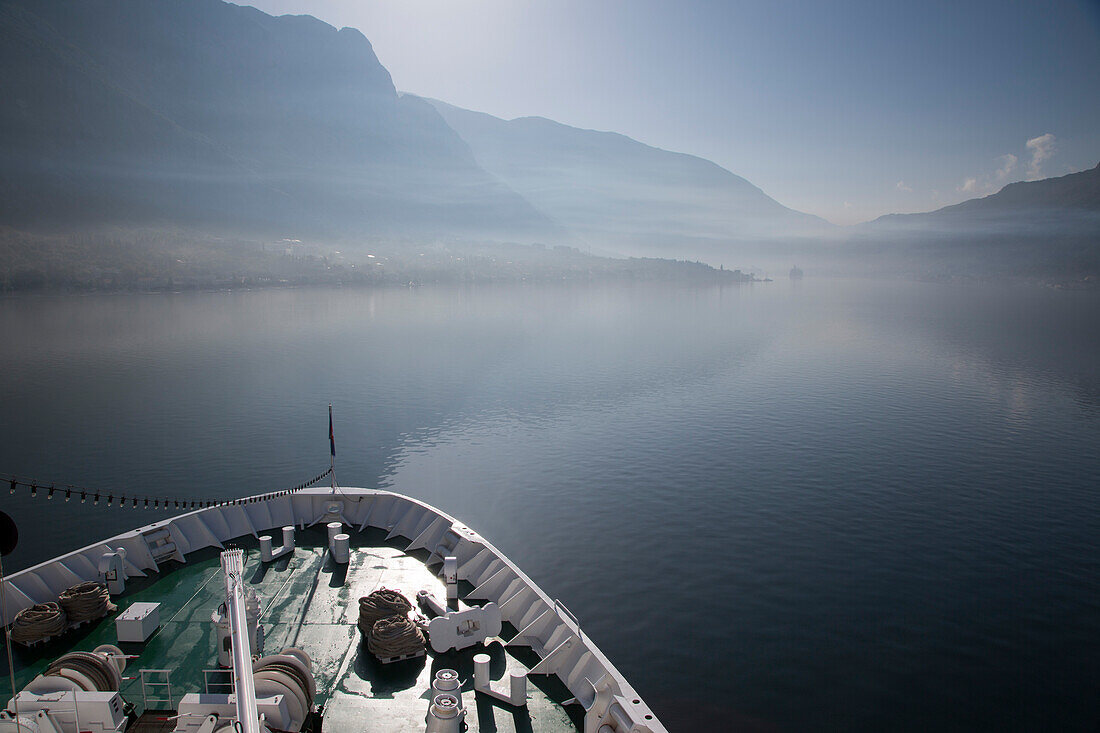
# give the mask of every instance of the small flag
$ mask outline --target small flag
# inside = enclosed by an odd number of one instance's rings
[[[329,408],[329,430],[330,446],[331,456],[333,457],[336,455],[334,437],[333,427],[332,410],[332,406],[330,403]]]

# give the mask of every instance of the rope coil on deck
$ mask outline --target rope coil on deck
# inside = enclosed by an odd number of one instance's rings
[[[416,654],[423,651],[425,644],[424,637],[421,631],[407,616],[395,614],[375,621],[367,636],[367,643],[368,649],[372,654],[380,659],[386,659]]]
[[[365,638],[369,635],[375,623],[381,619],[395,615],[403,616],[414,608],[409,600],[398,591],[382,588],[364,597],[359,598],[359,611],[358,628]]]
[[[59,602],[68,617],[69,623],[75,624],[100,618],[110,612],[116,610],[116,606],[110,602],[110,597],[107,587],[100,582],[89,581],[72,586],[60,594]]]
[[[65,612],[58,603],[54,602],[40,603],[24,609],[17,614],[12,624],[10,636],[13,641],[24,643],[29,643],[57,635],[63,632],[67,626],[67,618]]]

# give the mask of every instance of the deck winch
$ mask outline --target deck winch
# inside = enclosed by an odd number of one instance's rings
[[[317,690],[310,658],[306,652],[295,648],[286,648],[280,654],[262,657],[252,662],[252,680],[259,731],[298,731],[302,729],[312,709]],[[178,718],[173,733],[212,733],[222,730],[235,730],[234,724],[237,719],[236,694],[202,694],[188,693],[181,698],[178,708]]]
[[[425,729],[426,733],[460,733],[466,710],[462,708],[457,697],[452,694],[445,693],[436,695],[433,699],[428,712]]]
[[[71,652],[55,660],[44,672],[33,679],[0,713],[0,733],[19,731],[40,731],[44,733],[116,733],[126,729],[128,720],[123,700],[119,693],[126,664],[125,655],[115,646],[103,645],[90,652]],[[14,713],[18,706],[19,722],[17,726]]]
[[[440,669],[435,674],[432,681],[429,709],[426,718],[426,733],[459,733],[466,713],[462,702],[460,681],[457,671],[450,669]]]
[[[232,721],[232,729],[245,733],[264,733],[268,731],[300,731],[310,713],[316,691],[309,654],[294,648],[287,648],[280,654],[253,660],[252,645],[258,624],[259,606],[251,589],[245,589],[243,552],[238,548],[221,553],[222,568],[225,578],[226,600],[219,612],[229,633],[223,642],[219,632],[219,659],[224,651],[230,652],[233,676],[233,692],[229,694],[186,694],[179,703],[176,733],[212,733],[226,728],[225,721]]]

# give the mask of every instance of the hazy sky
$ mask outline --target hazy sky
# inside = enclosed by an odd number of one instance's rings
[[[1052,0],[1048,2],[851,0],[844,2],[593,0],[257,0],[251,4],[271,14],[308,13],[334,25],[357,27],[368,37],[398,88],[506,118],[536,114],[579,127],[617,131],[654,146],[701,155],[750,180],[783,204],[845,224],[892,212],[922,211],[993,192],[1007,182],[1089,169],[1100,162],[1100,0]]]

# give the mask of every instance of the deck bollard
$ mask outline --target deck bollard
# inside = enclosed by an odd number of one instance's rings
[[[342,564],[347,564],[350,559],[350,536],[344,532],[333,536],[332,551],[332,556],[335,563]]]
[[[526,704],[526,671],[512,670],[509,674],[509,689],[507,693],[497,691],[492,688],[490,674],[490,657],[486,654],[478,654],[473,657],[474,667],[474,688],[476,692],[480,692],[515,706],[521,706]]]
[[[474,667],[475,690],[482,690],[489,687],[490,683],[490,672],[489,668],[491,659],[489,655],[485,654],[478,654],[473,657]]]
[[[512,670],[510,673],[510,689],[509,702],[514,705],[523,705],[526,700],[526,672],[518,670]]]
[[[273,538],[269,535],[261,536],[259,540],[261,561],[266,563],[293,551],[295,542],[294,537],[294,526],[286,526],[282,528],[282,545],[278,548],[273,548]]]

